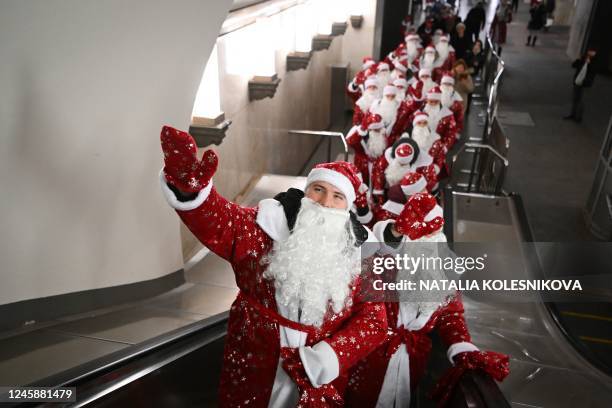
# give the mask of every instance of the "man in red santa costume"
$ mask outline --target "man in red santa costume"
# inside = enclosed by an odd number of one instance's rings
[[[456,141],[459,135],[453,112],[441,104],[442,94],[439,87],[435,87],[426,95],[426,103],[422,110],[428,115],[428,125],[432,133],[437,133],[440,137],[444,145],[450,150]]]
[[[412,290],[399,293],[396,301],[386,301],[387,314],[390,331],[385,342],[356,366],[352,373],[346,395],[346,402],[349,406],[390,408],[411,406],[410,401],[419,382],[425,374],[432,345],[430,333],[436,331],[447,350],[447,357],[453,366],[437,385],[435,392],[441,407],[445,404],[461,374],[469,369],[482,370],[500,382],[509,374],[509,357],[495,352],[482,352],[472,343],[464,317],[464,309],[459,293],[448,290],[432,291]],[[396,219],[378,222],[373,228],[386,252],[414,257],[438,257],[438,245],[447,241],[442,231],[444,222],[442,209],[436,202],[435,198],[427,193],[417,193],[410,198]],[[444,271],[434,268],[428,269],[422,268],[416,271],[399,270],[391,281],[412,281],[418,284],[418,280],[448,280]]]
[[[455,91],[454,87],[455,81],[451,73],[445,73],[442,77],[440,85],[441,95],[441,102],[442,106],[447,108],[453,112],[454,117],[456,124],[459,134],[463,129],[464,121],[464,103],[463,99],[459,93]]]
[[[391,85],[396,79],[405,78],[407,77],[407,71],[408,69],[405,63],[405,61],[403,62],[398,60],[393,63],[394,68],[391,72],[391,77],[390,81]]]
[[[438,43],[434,46],[437,53],[437,57],[433,67],[435,68],[433,72],[434,80],[439,81],[441,78],[443,72],[448,71],[452,68],[455,61],[455,52],[453,47],[449,43],[449,37],[446,35],[442,35],[439,39]]]
[[[396,189],[405,175],[411,172],[417,172],[421,174],[425,177],[427,184],[424,186],[430,190],[437,186],[437,173],[439,170],[435,164],[432,157],[428,154],[427,150],[422,150],[414,140],[405,135],[396,141],[394,145],[385,150],[385,154],[377,160],[373,167],[372,174],[372,198],[375,203],[382,204],[388,196],[390,190]]]
[[[436,170],[436,175],[438,180],[447,174],[446,161],[446,156],[448,149],[437,132],[431,130],[429,123],[429,116],[425,113],[421,111],[417,111],[414,115],[412,123],[413,127],[411,134],[411,138],[416,142],[421,150],[426,152],[432,157],[435,164],[437,165]],[[433,184],[433,179],[429,178],[428,191],[433,192],[437,189],[437,182]],[[441,175],[440,173],[441,169],[445,172]]]
[[[362,67],[347,87],[347,93],[353,102],[354,103],[360,98],[364,90],[364,84],[367,78],[375,74],[375,67],[376,63],[373,58],[369,57],[364,57]]]
[[[387,135],[390,135],[397,118],[398,109],[401,104],[396,101],[397,89],[392,85],[388,85],[383,88],[383,97],[373,102],[370,108],[370,112],[381,116],[385,129]]]
[[[397,116],[393,127],[389,136],[389,144],[393,144],[407,129],[410,124],[410,120],[414,112],[418,110],[420,103],[414,100],[411,94],[406,91],[407,81],[403,79],[399,79],[393,82],[397,90],[396,100],[400,102],[397,111]]]
[[[413,99],[418,102],[422,102],[429,91],[438,85],[432,78],[431,70],[426,68],[420,68],[418,75],[419,79],[411,84],[408,89],[408,91]]]
[[[219,406],[224,407],[328,407],[342,405],[342,389],[349,369],[361,358],[365,357],[384,337],[387,327],[384,309],[380,304],[363,302],[355,293],[360,283],[359,249],[362,243],[370,238],[370,232],[353,218],[349,209],[362,188],[357,170],[348,162],[318,164],[309,174],[304,191],[291,189],[273,199],[262,200],[257,207],[247,208],[230,202],[216,192],[212,179],[219,159],[211,149],[198,161],[194,139],[187,133],[165,126],[160,133],[165,165],[160,175],[162,189],[167,200],[185,224],[206,247],[231,263],[240,292],[231,307],[219,391]]]
[[[405,38],[405,56],[408,68],[412,70],[416,74],[420,66],[420,59],[423,49],[420,42],[420,38],[418,34],[414,33],[409,33]]]
[[[360,126],[354,126],[349,132],[346,140],[347,145],[354,149],[354,163],[361,173],[362,177],[364,183],[369,186],[371,173],[374,162],[383,154],[389,143],[383,121],[380,115],[372,113],[368,113],[363,120]]]
[[[381,62],[377,65],[376,70],[376,77],[381,87],[383,87],[391,83],[392,81],[391,73],[389,64],[385,62]]]
[[[379,83],[375,76],[370,76],[372,77],[367,78],[364,84],[365,88],[363,94],[356,102],[354,108],[353,121],[353,125],[357,125],[361,124],[363,120],[370,108],[373,102],[380,98],[381,91],[379,87]]]
[[[419,64],[419,68],[422,69],[424,68],[432,71],[435,67],[436,57],[436,50],[434,46],[430,45],[425,48],[425,49],[420,59]]]

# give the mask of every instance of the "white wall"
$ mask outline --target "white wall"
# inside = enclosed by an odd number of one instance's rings
[[[164,122],[182,128],[188,128],[194,99],[206,60],[232,1],[228,0],[96,0],[3,1],[0,7],[0,187],[0,304],[75,291],[117,285],[159,277],[183,267],[178,220],[161,198],[157,177],[162,161],[159,145],[159,129]]]
[[[349,26],[343,39],[342,60],[350,62],[351,72],[351,77],[355,75],[357,71],[361,69],[362,61],[363,57],[367,56],[376,57],[374,54],[374,36],[377,1],[363,0],[352,0],[350,3],[354,13],[363,15],[364,19],[361,28],[352,28],[349,21]]]

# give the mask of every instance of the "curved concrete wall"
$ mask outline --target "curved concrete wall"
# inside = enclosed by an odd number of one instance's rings
[[[129,0],[47,0],[3,2],[0,8],[0,146],[0,304],[76,291],[117,285],[156,278],[181,268],[183,263],[178,222],[159,194],[157,175],[162,162],[158,133],[162,124],[167,123],[182,128],[188,127],[196,91],[208,56],[232,2],[228,0]]]

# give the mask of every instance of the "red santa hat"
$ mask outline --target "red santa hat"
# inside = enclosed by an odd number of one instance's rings
[[[406,218],[396,223],[396,228],[403,234],[408,236],[411,240],[415,240],[440,230],[444,226],[443,210],[437,203],[435,198],[431,194],[424,192],[413,194],[409,199],[401,215],[406,215]]]
[[[416,34],[412,33],[405,36],[405,41],[417,41],[419,40],[419,36]]]
[[[384,126],[381,115],[370,112],[366,115],[365,115],[357,132],[362,136],[366,136],[368,130],[379,129],[383,128]]]
[[[365,70],[369,68],[375,64],[375,60],[371,57],[364,57],[362,61],[362,70]]]
[[[410,143],[401,143],[394,148],[394,154],[395,158],[401,165],[405,165],[410,164],[413,158],[415,153],[415,149],[413,147]]]
[[[384,87],[383,92],[383,96],[391,95],[395,96],[397,93],[397,88],[393,85],[388,85]]]
[[[421,121],[428,121],[428,114],[424,112],[419,110],[414,113],[413,122],[412,120],[413,127],[416,126],[417,123]]]
[[[408,85],[408,81],[404,78],[398,78],[393,81],[393,85],[397,88],[400,87],[406,88]]]
[[[400,186],[404,194],[408,197],[421,192],[427,188],[427,182],[425,178],[422,174],[415,172],[409,172],[401,179]]]
[[[359,170],[351,163],[341,161],[336,162],[317,164],[310,172],[307,178],[306,187],[317,181],[323,181],[331,184],[343,193],[348,203],[347,208],[350,208],[355,200],[357,194],[362,192],[367,188],[363,183],[361,179]]]
[[[383,70],[387,70],[388,71],[390,67],[389,66],[387,63],[383,62],[382,62],[378,64],[377,68],[377,72],[379,72]]]
[[[420,78],[425,75],[427,75],[431,77],[431,69],[425,68],[421,68],[419,71],[418,75],[419,77]]]
[[[426,99],[429,100],[436,100],[440,101],[442,97],[441,89],[437,86],[433,88],[427,93],[427,95]]]
[[[442,77],[441,80],[440,84],[443,85],[445,84],[450,85],[454,85],[455,81],[454,78],[450,72],[445,72]]]
[[[366,89],[371,86],[375,86],[377,87],[379,86],[377,78],[375,76],[371,76],[367,78],[364,84],[364,85]]]

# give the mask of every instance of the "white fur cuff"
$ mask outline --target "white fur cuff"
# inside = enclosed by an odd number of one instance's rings
[[[160,183],[162,192],[166,200],[171,207],[177,210],[183,211],[187,211],[195,209],[202,205],[208,197],[211,191],[213,184],[212,178],[210,181],[203,189],[199,191],[195,199],[190,201],[183,202],[179,201],[172,190],[168,186],[163,170],[160,170]]]
[[[337,378],[339,374],[339,362],[336,354],[332,347],[325,341],[321,341],[312,347],[300,347],[299,352],[300,358],[304,366],[305,371],[312,385],[316,388],[329,383]]]
[[[458,354],[464,352],[479,351],[479,349],[473,344],[469,342],[459,342],[453,344],[449,347],[447,351],[447,355],[451,363],[451,364],[455,364],[453,358]]]

